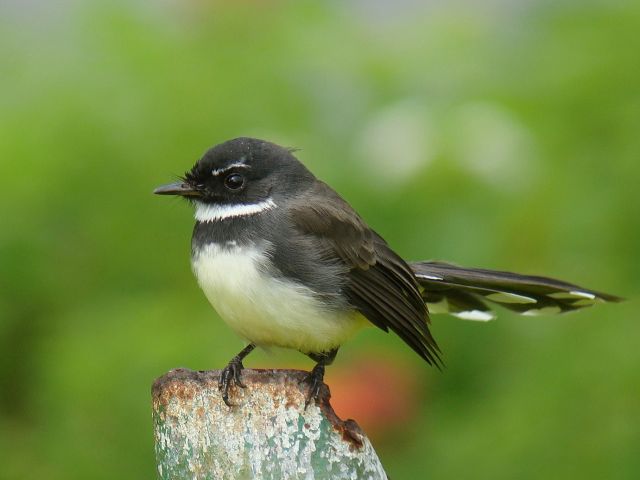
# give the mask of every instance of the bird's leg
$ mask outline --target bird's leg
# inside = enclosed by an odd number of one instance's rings
[[[328,352],[314,353],[307,353],[306,355],[317,362],[309,374],[305,377],[304,381],[309,384],[309,391],[305,403],[305,410],[308,407],[312,400],[317,400],[319,396],[321,388],[324,383],[323,379],[325,371],[325,367],[331,364],[337,355],[338,350],[337,348]]]
[[[229,387],[233,384],[243,388],[247,387],[242,382],[240,378],[241,372],[244,368],[242,361],[247,355],[255,349],[256,345],[252,343],[248,345],[234,357],[232,359],[222,371],[219,380],[218,387],[222,392],[222,399],[229,408],[233,405],[229,402]]]

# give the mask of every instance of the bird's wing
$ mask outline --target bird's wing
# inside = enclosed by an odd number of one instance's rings
[[[575,310],[603,302],[618,302],[621,298],[581,287],[570,283],[544,277],[524,275],[507,272],[460,267],[442,262],[415,262],[410,264],[423,290],[423,295],[431,313],[450,313],[463,319],[476,320],[492,320],[494,315],[486,301],[503,306],[508,309],[524,315],[553,314]]]
[[[290,218],[298,230],[307,235],[312,235],[322,244],[330,258],[340,259],[349,269],[344,292],[351,304],[375,325],[385,331],[392,330],[427,362],[436,365],[440,363],[439,350],[428,328],[429,319],[426,307],[413,271],[398,255],[394,253],[383,239],[368,227],[348,203],[324,183],[318,181],[303,199],[294,202],[290,208]]]

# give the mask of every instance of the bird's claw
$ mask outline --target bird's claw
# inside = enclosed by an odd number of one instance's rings
[[[324,377],[324,365],[317,364],[308,375],[304,378],[303,382],[308,384],[309,388],[307,396],[305,401],[305,405],[304,409],[306,410],[313,400],[317,401],[319,399],[321,390],[324,383],[323,379]]]
[[[222,370],[218,384],[218,388],[222,393],[222,398],[225,404],[229,407],[235,406],[229,401],[229,391],[232,385],[238,386],[242,388],[246,388],[246,385],[241,380],[241,373],[244,368],[241,359],[235,358]]]

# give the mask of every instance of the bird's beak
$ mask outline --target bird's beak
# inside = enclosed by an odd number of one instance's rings
[[[154,194],[165,195],[194,196],[201,196],[200,192],[193,187],[187,183],[183,182],[177,182],[165,185],[156,188],[153,192]]]

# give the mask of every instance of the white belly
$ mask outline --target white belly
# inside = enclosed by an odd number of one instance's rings
[[[192,266],[199,284],[209,301],[226,323],[238,334],[251,342],[261,346],[275,346],[296,349],[306,353],[327,351],[339,346],[365,324],[365,319],[355,312],[340,312],[324,307],[308,288],[298,283],[284,279],[275,279],[268,274],[269,260],[263,248],[228,246],[222,248],[216,244],[210,244],[193,253]]]

